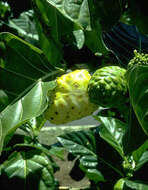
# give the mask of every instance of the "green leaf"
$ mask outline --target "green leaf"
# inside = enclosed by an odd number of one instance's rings
[[[50,5],[54,7],[63,15],[73,22],[77,25],[81,27],[81,28],[86,30],[90,30],[90,16],[89,12],[88,1],[86,0],[75,1],[63,0],[59,1],[55,0],[46,0]]]
[[[85,38],[83,30],[74,30],[73,33],[75,37],[78,49],[81,49],[83,46],[85,42]]]
[[[97,168],[98,163],[96,162],[96,158],[93,157],[95,156],[89,156],[91,155],[87,156],[88,155],[84,156],[81,158],[80,159],[80,166],[79,166],[82,170],[83,171],[84,171],[86,175],[89,179],[90,180],[92,180],[96,182],[96,183],[100,181],[105,181],[104,176],[102,174]]]
[[[143,143],[145,144],[143,144],[136,150],[132,153],[133,157],[136,163],[137,162],[138,162],[143,154],[148,148],[148,140],[147,140]]]
[[[10,27],[15,29],[20,37],[23,37],[23,39],[33,44],[37,44],[38,42],[38,35],[35,24],[34,19],[34,14],[33,10],[31,10],[21,13],[19,17],[17,18],[10,19],[8,24]]]
[[[28,43],[14,35],[9,33],[0,33],[0,49],[1,53],[0,58],[0,89],[4,90],[4,91],[8,96],[9,100],[9,104],[13,100],[17,98],[19,94],[23,92],[25,90],[27,91],[30,86],[31,85],[35,83],[39,78],[42,78],[47,80],[51,80],[55,79],[55,76],[59,73],[58,69],[56,72],[55,69],[56,70],[48,61],[45,57],[42,51],[34,46]]]
[[[2,90],[0,90],[0,113],[4,108],[4,107],[8,105],[9,103],[9,99],[6,93]]]
[[[99,126],[99,133],[102,138],[106,141],[113,147],[117,150],[119,154],[123,157],[125,156],[124,153],[122,139],[123,141],[123,137],[125,133],[125,131],[127,127],[127,125],[119,120],[118,119],[110,118],[112,117],[107,117],[95,116],[95,119],[99,120],[99,121],[103,124]]]
[[[98,159],[96,153],[96,148],[95,135],[93,131],[89,130],[85,130],[83,131],[79,131],[66,134],[62,136],[58,137],[59,142],[71,153],[75,155],[80,157],[80,168],[84,171],[88,178],[92,180],[96,183],[99,181],[104,181],[104,178],[100,171],[97,169],[98,165]]]
[[[57,137],[57,138],[61,144],[67,148],[70,152],[76,155],[85,155],[83,154],[90,155],[94,155],[95,157],[95,150],[96,144],[95,139],[93,135],[93,132],[86,130],[87,131],[82,131],[72,132],[59,137]],[[83,127],[85,127],[84,125]]]
[[[137,171],[139,169],[146,163],[148,162],[148,151],[145,151],[140,158],[137,163],[136,166],[135,170]]]
[[[32,144],[31,147],[34,147],[40,150],[46,154],[50,156],[55,156],[63,160],[64,160],[65,149],[63,147],[59,147],[55,145],[57,144],[51,145],[47,145],[36,142],[33,146]],[[25,145],[29,147],[31,145],[27,144]],[[16,146],[21,146],[21,144],[19,145],[17,144]]]
[[[51,146],[49,151],[51,155],[52,154],[54,156],[55,156],[63,160],[64,160],[65,149],[63,147]]]
[[[86,31],[85,34],[86,40],[85,42],[88,47],[91,51],[97,55],[98,54],[102,54],[106,56],[109,54],[109,50],[105,44],[103,40],[102,30],[100,25],[99,22],[96,22],[92,30],[90,31]],[[95,40],[95,44],[94,42]]]
[[[124,151],[126,155],[128,154],[132,154],[132,152],[137,150],[147,139],[147,136],[143,131],[140,125],[134,112],[132,106],[130,109],[130,113],[128,114],[130,114],[128,122],[128,126],[126,130],[125,134],[123,138]]]
[[[83,0],[78,2],[76,1],[62,0],[63,1],[49,0],[42,1],[40,0],[34,0],[34,7],[33,5],[36,15],[36,20],[41,46],[48,59],[52,64],[57,65],[62,58],[63,56],[62,48],[63,46],[63,42],[68,43],[73,45],[77,45],[78,49],[81,49],[83,47],[85,40],[85,36],[83,30],[89,30],[91,29],[90,24],[90,20],[89,9],[87,0]],[[75,40],[74,42],[74,38],[75,36]]]
[[[63,19],[61,18],[60,17],[57,11],[48,1],[34,0],[33,2],[33,6],[35,13],[35,19],[38,32],[39,35],[40,45],[42,49],[48,60],[49,61],[50,61],[52,65],[60,66],[60,61],[61,61],[63,57],[62,48],[62,44],[60,43],[61,37],[61,30],[60,32],[61,27],[59,27],[63,24],[64,27],[66,25],[63,23]],[[64,28],[65,29],[68,27]]]
[[[141,190],[147,190],[148,189],[148,185],[145,184],[145,182],[139,181],[133,181],[125,179],[124,179],[126,186],[132,188],[130,189]]]
[[[0,142],[1,144],[2,134],[3,136],[2,132],[3,134],[2,127],[2,123],[0,119]],[[0,147],[1,147],[1,146],[0,145]]]
[[[41,115],[37,117],[34,117],[28,121],[20,127],[23,131],[28,133],[29,136],[33,136],[31,137],[34,138],[38,137],[39,134],[41,129],[44,125],[46,121],[45,117],[44,119],[44,114]]]
[[[148,67],[146,66],[140,65],[136,65],[127,70],[127,79],[129,90],[130,97],[131,103],[133,107],[134,111],[141,126],[145,133],[148,135],[148,105],[147,101],[148,97],[148,77],[147,72],[148,74]]]
[[[125,183],[124,178],[121,178],[115,183],[114,188],[113,190],[124,190],[124,185]]]
[[[2,151],[3,143],[7,143],[15,130],[22,124],[34,117],[36,117],[42,114],[43,112],[47,107],[47,94],[49,90],[54,89],[56,85],[54,81],[48,82],[43,83],[42,81],[38,81],[38,83],[22,98],[12,105],[7,106],[6,109],[5,109],[1,112],[0,117],[2,128],[2,136],[0,140],[0,151]]]
[[[33,150],[26,150],[18,152],[14,152],[9,156],[8,160],[4,162],[1,166],[1,187],[2,189],[9,188],[30,189],[47,190],[49,189],[54,190],[57,188],[55,182],[53,174],[53,169],[51,161],[45,154],[40,151],[36,149],[31,149]],[[5,183],[6,181],[7,179],[7,183]]]

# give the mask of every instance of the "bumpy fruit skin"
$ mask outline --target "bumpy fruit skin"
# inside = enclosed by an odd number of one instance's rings
[[[137,64],[139,65],[143,65],[144,66],[148,65],[148,54],[140,53],[137,52],[137,50],[134,50],[134,56],[130,61],[128,64],[128,68],[130,68]]]
[[[88,91],[89,97],[91,102],[103,107],[109,107],[109,108],[113,107],[117,107],[121,104],[126,102],[127,94],[127,85],[125,77],[126,70],[125,69],[118,66],[107,66],[99,69],[93,74],[89,82],[88,87]]]
[[[90,115],[99,107],[92,103],[90,103],[87,91],[88,83],[91,77],[88,71],[84,69],[80,69],[82,70],[76,70],[67,74],[62,75],[62,76],[57,78],[57,85],[54,92],[53,93],[51,99],[51,103],[45,113],[45,118],[49,120],[50,122],[59,125],[57,124],[62,124],[70,122],[74,120],[77,120],[83,117]]]

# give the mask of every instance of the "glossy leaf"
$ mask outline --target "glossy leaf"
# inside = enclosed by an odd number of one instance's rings
[[[148,162],[148,151],[145,151],[140,158],[137,163],[136,166],[135,170],[137,170],[141,168],[144,164]]]
[[[87,0],[79,1],[75,1],[63,0],[59,1],[53,0],[47,0],[48,3],[54,7],[56,7],[58,11],[70,20],[79,26],[83,29],[89,30],[90,28],[90,16],[89,11],[88,2]]]
[[[103,124],[99,126],[99,133],[102,138],[106,141],[113,147],[115,148],[122,157],[124,157],[123,142],[122,144],[123,137],[125,133],[126,128],[127,128],[126,124],[117,119],[112,118],[108,117],[95,116],[95,118],[101,122]]]
[[[100,181],[105,181],[104,177],[101,172],[97,169],[98,161],[97,163],[96,158],[93,157],[95,156],[89,156],[91,155],[87,156],[88,155],[84,156],[80,159],[80,167],[82,170],[83,171],[84,171],[86,175],[89,179],[90,180],[95,181],[96,183]]]
[[[47,80],[53,80],[58,72],[59,71],[55,71],[55,69],[48,61],[45,57],[42,51],[34,46],[26,42],[14,35],[9,33],[0,33],[0,49],[1,53],[0,58],[0,89],[4,90],[4,91],[8,96],[9,100],[9,104],[12,100],[16,99],[25,89],[27,91],[30,86],[31,85],[35,83],[39,78],[43,78]]]
[[[22,98],[12,105],[7,106],[6,109],[5,109],[1,112],[0,117],[2,128],[2,136],[0,140],[0,152],[2,149],[4,141],[6,144],[9,140],[9,139],[15,130],[22,124],[28,120],[34,117],[36,117],[43,113],[43,112],[47,107],[47,95],[48,91],[54,88],[55,88],[55,83],[54,81],[50,82],[47,82],[43,83],[42,81],[38,81],[38,83]]]
[[[47,155],[51,156],[55,156],[63,160],[64,160],[64,155],[65,151],[64,153],[64,148],[60,146],[61,147],[56,146],[56,144],[51,145],[47,145],[39,143],[35,143],[33,146],[32,144],[31,147],[35,147],[35,148],[40,150],[46,154]],[[29,147],[30,145],[28,144],[25,145]]]
[[[32,189],[45,190],[49,189],[54,190],[57,188],[55,182],[53,174],[53,169],[52,164],[50,160],[45,154],[38,150],[34,149],[30,150],[27,150],[18,152],[14,152],[9,156],[8,160],[3,163],[1,167],[1,177],[0,175],[1,181],[1,188],[3,189],[7,188]]]
[[[114,188],[113,190],[124,190],[124,185],[125,183],[124,178],[121,178],[115,183]]]
[[[17,18],[10,19],[8,24],[9,26],[10,27],[16,30],[19,36],[23,38],[25,40],[33,44],[38,44],[38,34],[35,26],[34,17],[33,19],[34,15],[34,14],[33,10],[31,10],[21,13],[19,17]]]
[[[104,42],[103,37],[102,31],[99,21],[98,22],[96,21],[91,31],[85,31],[86,40],[85,42],[88,47],[91,51],[97,55],[103,55],[107,56],[109,54],[109,50]],[[94,42],[95,40],[95,44]]]
[[[148,94],[148,74],[147,76],[148,70],[148,66],[136,65],[135,66],[129,69],[127,73],[127,78],[129,90],[130,97],[131,103],[133,107],[134,111],[141,126],[145,133],[148,135],[148,106],[147,102]]]
[[[73,33],[74,37],[75,35],[76,42],[78,49],[81,49],[83,46],[85,42],[85,36],[83,30],[74,30]]]
[[[102,30],[101,26],[99,22],[99,16],[94,17],[94,13],[90,16],[90,12],[94,12],[98,12],[98,10],[94,9],[94,4],[92,3],[88,3],[88,0],[84,0],[79,2],[75,1],[64,0],[60,1],[50,0],[43,1],[39,0],[34,0],[35,5],[34,9],[36,13],[38,30],[40,38],[40,42],[43,50],[47,56],[50,61],[55,65],[60,59],[60,52],[62,52],[62,48],[61,39],[68,43],[77,45],[78,49],[82,48],[85,43],[93,53],[100,53],[108,56],[109,50],[105,44],[103,40]],[[75,42],[72,35],[72,34],[75,36]],[[90,5],[90,4],[92,4],[92,9]],[[44,32],[48,30],[50,32]],[[95,44],[92,42],[96,42]]]
[[[40,45],[42,49],[48,60],[53,65],[59,66],[63,56],[62,53],[62,44],[60,43],[61,37],[61,30],[60,32],[61,27],[59,27],[63,24],[64,24],[57,11],[52,5],[50,5],[48,1],[34,0],[33,2],[33,6],[35,13],[35,19],[38,32],[39,36]]]
[[[29,136],[32,136],[32,138],[36,138],[39,134],[41,129],[44,125],[46,121],[45,116],[44,118],[44,114],[41,115],[37,117],[34,117],[32,118],[20,127],[23,131],[28,133]]]
[[[145,144],[143,144],[136,150],[132,153],[133,157],[136,163],[137,162],[141,159],[141,158],[143,154],[148,148],[148,140],[147,140],[143,143]]]
[[[148,189],[148,185],[145,184],[145,182],[139,181],[133,181],[125,179],[125,183],[127,187],[135,190],[147,190]]]
[[[93,132],[90,130],[83,130],[85,131],[81,131],[69,133],[64,135],[60,137],[58,137],[59,142],[71,153],[80,157],[80,168],[84,171],[88,178],[92,180],[96,183],[99,181],[104,181],[104,178],[100,171],[97,169],[98,165],[98,159],[96,153],[96,145],[94,132]]]

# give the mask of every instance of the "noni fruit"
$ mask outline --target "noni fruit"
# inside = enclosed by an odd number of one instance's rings
[[[134,56],[130,61],[128,64],[128,68],[130,68],[137,64],[140,65],[144,65],[142,66],[146,65],[144,66],[148,65],[148,54],[140,53],[136,51],[138,50],[134,50]]]
[[[125,75],[126,71],[127,70],[118,66],[106,66],[97,70],[92,76],[89,82],[88,87],[88,91],[89,97],[91,102],[103,107],[110,107],[108,108],[114,107],[118,107],[118,106],[126,101],[127,93],[127,85]]]
[[[57,78],[57,85],[54,91],[50,97],[51,101],[49,102],[51,102],[48,108],[45,113],[45,118],[49,120],[50,122],[59,125],[57,124],[62,124],[73,121],[73,120],[77,120],[83,117],[90,115],[99,107],[92,103],[90,103],[87,91],[88,83],[91,77],[88,71],[84,69],[80,69],[82,70],[76,70],[72,72],[65,74],[60,77]]]

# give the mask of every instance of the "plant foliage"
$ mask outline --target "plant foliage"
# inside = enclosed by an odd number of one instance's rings
[[[120,186],[120,189],[148,189],[147,176],[143,174],[148,170],[148,142],[147,137],[148,133],[147,112],[148,114],[147,95],[148,89],[147,85],[148,81],[148,74],[147,55],[140,53],[144,53],[148,52],[148,44],[147,3],[143,0],[139,1],[133,0],[92,0],[27,0],[24,4],[18,0],[13,1],[7,0],[0,1],[0,117],[0,185],[2,189],[18,188],[29,189],[37,189],[42,190],[59,188],[59,184],[55,178],[54,174],[58,168],[54,160],[54,156],[63,159],[63,150],[67,150],[75,160],[74,166],[71,172],[73,178],[77,180],[81,179],[86,175],[90,182],[90,189],[116,189]],[[94,113],[94,118],[98,121],[98,125],[91,129],[86,130],[85,126],[81,126],[82,130],[65,133],[57,138],[58,143],[54,145],[47,145],[43,144],[37,139],[46,121],[44,115],[45,109],[50,108],[51,102],[50,98],[56,88],[56,78],[66,72],[72,71],[78,68],[88,69],[93,74],[97,69],[109,65],[115,65],[119,67],[124,67],[126,74],[126,82],[128,90],[127,101],[123,104],[115,108],[103,107],[99,107],[98,113]],[[134,55],[134,49],[138,49],[142,61],[138,64],[126,66]],[[81,176],[73,176],[76,172],[80,172]],[[108,81],[105,91],[108,93]],[[19,129],[23,134],[16,134]]]

